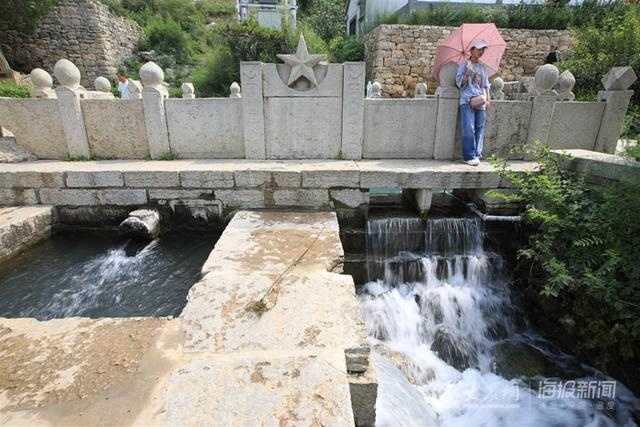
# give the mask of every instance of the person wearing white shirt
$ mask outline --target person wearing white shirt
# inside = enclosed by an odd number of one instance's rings
[[[130,94],[129,90],[128,85],[129,80],[127,75],[123,71],[119,71],[117,74],[118,84],[118,90],[120,93],[120,97],[125,100],[130,98]]]

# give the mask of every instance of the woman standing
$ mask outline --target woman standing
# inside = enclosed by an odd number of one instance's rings
[[[460,91],[460,116],[463,159],[466,164],[473,166],[479,165],[482,153],[484,132],[486,116],[486,108],[489,104],[489,83],[487,70],[483,64],[479,62],[487,47],[486,41],[478,39],[471,44],[470,57],[459,65],[456,76],[456,83]]]

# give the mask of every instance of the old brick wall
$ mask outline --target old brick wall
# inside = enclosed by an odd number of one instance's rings
[[[382,86],[383,97],[400,97],[412,94],[417,83],[426,81],[429,93],[434,93],[437,86],[437,79],[431,75],[437,47],[456,27],[400,25],[381,25],[366,35],[364,41],[367,72],[367,79],[379,82]],[[573,43],[570,30],[549,30],[499,29],[507,45],[498,75],[506,81],[518,80],[524,76],[533,75],[537,66],[542,65],[551,45],[558,45],[564,57],[572,47]]]
[[[53,67],[58,60],[64,58],[69,59],[80,69],[82,76],[82,84],[86,87],[92,87],[94,79],[99,76],[115,76],[117,65],[130,55],[143,34],[142,28],[133,22],[115,15],[103,4],[95,0],[61,0],[59,4],[43,18],[33,33],[27,34],[0,27],[0,46],[12,68],[27,73],[38,67],[53,73]]]

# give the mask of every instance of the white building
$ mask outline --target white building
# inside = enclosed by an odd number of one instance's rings
[[[251,17],[256,18],[259,24],[262,26],[278,30],[282,29],[287,21],[295,32],[296,24],[297,7],[296,0],[236,0],[235,7],[238,23]]]
[[[348,34],[362,34],[368,25],[373,25],[378,17],[398,13],[405,16],[420,8],[435,7],[441,3],[447,3],[456,6],[462,6],[470,1],[466,0],[347,0],[346,11],[346,29]],[[480,6],[489,6],[512,5],[519,4],[521,0],[478,0],[471,3]],[[528,0],[527,4],[542,4],[544,0]],[[575,6],[584,0],[570,0],[570,4]]]

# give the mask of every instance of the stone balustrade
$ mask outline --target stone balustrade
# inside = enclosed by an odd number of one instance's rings
[[[368,85],[365,98],[364,63],[327,64],[317,55],[308,56],[305,45],[294,55],[281,55],[291,61],[315,59],[313,66],[248,62],[241,63],[241,84],[232,83],[229,98],[195,98],[193,84],[183,84],[183,99],[169,99],[162,69],[151,61],[140,68],[141,82],[129,82],[133,100],[113,99],[107,79],[97,78],[92,92],[80,86],[80,72],[69,60],[59,60],[54,69],[59,86],[53,90],[51,77],[45,70],[32,70],[33,99],[0,99],[0,125],[11,132],[19,145],[30,150],[40,159],[63,159],[70,157],[121,159],[207,158],[212,159],[426,159],[451,160],[459,158],[461,152],[457,135],[459,92],[455,85],[456,63],[442,66],[435,95],[427,95],[426,84],[418,86],[420,95],[414,99],[392,99],[381,96],[382,86],[377,81]],[[613,153],[632,92],[628,88],[637,79],[631,67],[615,67],[603,79],[604,90],[599,93],[600,102],[575,102],[572,90],[576,80],[568,70],[561,74],[554,65],[540,66],[534,78],[523,79],[516,87],[497,78],[492,85],[493,100],[487,112],[488,119],[485,131],[485,154],[509,155],[512,147],[538,140],[555,149],[582,149]]]

